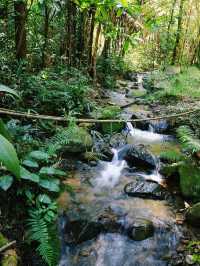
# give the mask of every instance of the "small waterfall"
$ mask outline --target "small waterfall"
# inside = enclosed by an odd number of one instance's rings
[[[131,135],[131,140],[133,140],[134,144],[151,144],[158,143],[166,141],[168,141],[172,140],[172,137],[168,135],[164,135],[156,133],[149,131],[144,131],[133,127],[132,123],[131,122],[127,122],[127,132],[128,130],[130,137]]]
[[[114,154],[113,158],[111,162],[104,162],[103,165],[103,169],[100,173],[99,177],[96,178],[95,183],[95,187],[98,188],[96,189],[105,187],[108,188],[112,188],[118,184],[122,171],[126,166],[127,165],[125,160],[119,160],[118,157],[118,152],[116,149],[112,149],[112,150]]]

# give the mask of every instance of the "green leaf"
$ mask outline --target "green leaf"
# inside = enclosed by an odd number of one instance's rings
[[[0,134],[4,136],[6,139],[11,140],[11,136],[7,128],[3,122],[2,118],[1,120],[0,118]]]
[[[20,167],[18,158],[14,147],[13,146],[4,136],[0,135],[0,161],[5,165],[7,169],[17,177],[19,178],[20,176]]]
[[[126,40],[123,47],[124,52],[127,52],[129,48],[130,41],[128,40]]]
[[[23,167],[21,167],[20,170],[20,174],[21,178],[27,180],[31,181],[35,183],[39,183],[40,179],[41,178],[37,175],[28,171],[28,170]]]
[[[32,160],[27,160],[29,159],[25,160],[21,163],[24,165],[24,166],[32,168],[38,168],[39,166],[39,165],[36,161]]]
[[[37,150],[39,151],[33,151],[28,155],[32,158],[40,161],[47,161],[49,159],[49,155],[47,153]]]
[[[37,199],[42,203],[48,204],[52,204],[50,203],[52,202],[50,197],[48,195],[44,194],[40,194]]]
[[[20,98],[19,94],[16,92],[16,90],[9,88],[9,87],[2,84],[0,84],[0,92],[3,92],[8,93],[17,97]]]
[[[0,179],[0,187],[5,191],[7,191],[11,186],[13,182],[13,177],[8,175],[4,175],[6,176],[1,176]]]
[[[58,179],[41,179],[39,183],[40,186],[52,192],[59,192],[60,190],[59,183],[60,183]]]
[[[53,167],[42,167],[40,170],[39,174],[44,175],[53,175],[62,176],[64,175],[65,177],[66,173],[65,172],[60,170]]]

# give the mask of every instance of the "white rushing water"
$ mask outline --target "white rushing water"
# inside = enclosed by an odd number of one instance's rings
[[[103,165],[103,169],[100,173],[99,177],[96,178],[95,183],[96,188],[104,188],[102,187],[112,188],[118,184],[122,171],[127,165],[125,160],[119,160],[118,157],[118,152],[116,149],[112,149],[114,155],[112,161],[110,162],[104,162]]]
[[[149,131],[145,131],[132,127],[134,126],[130,123],[132,122],[127,122],[127,128],[129,132],[129,135],[134,144],[150,144],[159,143],[165,141],[170,140],[170,136],[166,135],[164,135],[156,133]]]

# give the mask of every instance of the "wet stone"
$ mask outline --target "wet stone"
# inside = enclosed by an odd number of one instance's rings
[[[118,152],[118,158],[121,160],[126,160],[130,167],[131,166],[137,166],[137,168],[151,169],[155,169],[156,167],[157,162],[154,156],[148,151],[146,149],[144,146],[145,145],[128,145],[130,144],[126,145]]]
[[[148,238],[153,236],[154,232],[154,226],[152,222],[148,220],[144,219],[137,219],[132,225],[132,226],[129,230],[128,234],[130,238],[136,241],[141,241]]]
[[[169,194],[162,186],[155,182],[146,180],[147,181],[138,181],[129,183],[124,187],[124,191],[128,196],[144,198],[149,199],[153,199],[162,200],[167,199],[171,196]]]

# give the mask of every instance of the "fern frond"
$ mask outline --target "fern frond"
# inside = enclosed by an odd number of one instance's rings
[[[49,266],[53,266],[57,265],[58,257],[60,252],[56,252],[55,238],[52,238],[53,232],[57,228],[49,227],[49,226],[47,222],[45,220],[42,214],[38,209],[29,212],[30,216],[28,220],[28,225],[29,229],[28,233],[29,239],[33,241],[37,241],[39,244],[37,248],[37,251],[44,260]],[[54,235],[55,237],[55,232]]]
[[[84,129],[79,127],[73,122],[71,122],[67,128],[63,128],[59,130],[55,136],[50,140],[50,145],[48,142],[48,153],[50,154],[54,154],[65,146],[71,144],[69,143],[80,144],[85,144],[85,146],[86,146],[89,140],[89,138]]]
[[[177,135],[180,141],[182,148],[191,153],[199,152],[200,150],[200,140],[196,138],[196,137],[192,131],[188,126],[182,126],[177,129]]]
[[[178,162],[184,160],[184,157],[180,152],[172,150],[167,151],[162,152],[161,151],[160,158],[165,159],[168,161],[173,162]]]

